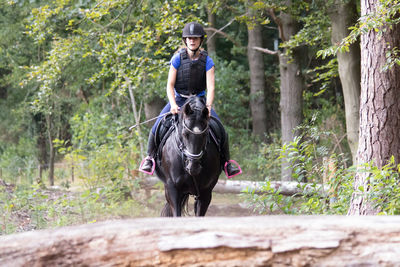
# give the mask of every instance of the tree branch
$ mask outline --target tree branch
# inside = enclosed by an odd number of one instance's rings
[[[279,51],[274,51],[264,48],[256,47],[252,47],[252,49],[265,53],[272,55],[278,55]]]
[[[279,34],[279,38],[283,41],[287,41],[285,37],[284,38],[283,29],[282,22],[280,18],[276,16],[276,15],[273,9],[269,9],[269,13],[271,17],[277,25],[278,26]]]
[[[207,41],[213,37],[214,35],[218,33],[219,34],[225,37],[225,38],[229,40],[236,45],[236,46],[241,47],[241,44],[237,43],[233,38],[224,32],[221,31],[221,30],[211,27],[206,27],[205,30],[208,31],[213,31],[214,33],[210,38],[206,38],[208,39]]]

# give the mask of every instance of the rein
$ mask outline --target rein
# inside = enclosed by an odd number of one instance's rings
[[[183,142],[179,136],[179,132],[178,121],[175,121],[175,141],[174,143],[175,147],[180,154],[183,162],[185,161],[185,157],[189,159],[190,160],[197,160],[201,159],[204,153],[204,149],[203,149],[197,154],[193,154],[188,151],[184,146]],[[209,128],[208,124],[207,126],[203,131],[199,132],[195,132],[190,129],[184,122],[184,120],[182,120],[182,124],[184,128],[192,134],[198,135],[203,134],[209,129]],[[198,184],[195,178],[195,177],[192,176],[193,183],[195,187],[195,189],[197,193],[195,196],[196,201],[200,196],[200,192]],[[185,163],[182,164],[185,165]]]
[[[202,148],[200,152],[196,154],[192,153],[186,149],[183,138],[185,138],[179,134],[184,130],[193,135],[199,136],[205,134],[209,129],[208,123],[205,128],[200,131],[196,129],[194,130],[189,128],[186,124],[183,116],[180,116],[178,120],[174,116],[175,132],[173,145],[176,150],[180,155],[181,161],[182,159],[182,164],[185,170],[191,177],[193,181],[194,187],[196,191],[196,201],[200,196],[200,192],[198,182],[195,176],[192,175],[186,167],[190,162],[195,161],[201,160],[205,153],[204,154],[207,144],[206,140],[206,145]],[[199,111],[203,111],[201,109],[194,108]],[[180,127],[180,122],[182,122]]]

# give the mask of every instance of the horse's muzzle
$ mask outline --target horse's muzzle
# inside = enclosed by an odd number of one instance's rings
[[[191,160],[187,159],[185,162],[185,170],[192,176],[194,176],[199,175],[202,169],[202,167],[199,160]]]

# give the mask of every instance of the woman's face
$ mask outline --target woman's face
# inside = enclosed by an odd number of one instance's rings
[[[199,48],[201,40],[201,38],[199,37],[187,37],[186,40],[187,47],[191,50],[195,50]]]

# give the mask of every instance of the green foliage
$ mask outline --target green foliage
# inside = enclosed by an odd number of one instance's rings
[[[1,146],[1,142],[0,145],[1,152],[0,155],[0,168],[2,177],[0,177],[9,182],[15,183],[19,182],[28,184],[33,182],[33,178],[37,168],[38,164],[35,154],[36,154],[36,145],[34,141],[29,138],[21,137],[16,144],[12,144]]]
[[[362,168],[347,168],[348,148],[344,141],[344,120],[342,100],[334,95],[331,82],[337,75],[337,63],[333,56],[339,51],[346,51],[350,43],[369,30],[384,29],[398,23],[399,1],[381,1],[377,12],[361,19],[347,39],[338,47],[330,47],[330,28],[327,10],[334,1],[293,1],[290,6],[282,5],[282,1],[153,1],[106,0],[102,1],[76,0],[56,0],[52,1],[1,1],[0,9],[0,178],[18,184],[13,192],[0,186],[1,234],[19,231],[12,219],[19,212],[32,214],[33,229],[91,222],[99,219],[138,213],[138,208],[143,208],[139,200],[128,193],[141,194],[131,172],[138,165],[140,144],[144,139],[139,132],[127,133],[120,130],[134,123],[132,113],[143,118],[143,104],[155,96],[164,96],[169,59],[181,44],[181,30],[186,22],[196,20],[205,24],[206,18],[205,6],[211,7],[218,17],[216,28],[222,30],[227,35],[217,35],[218,57],[213,58],[216,65],[216,90],[215,107],[230,136],[231,156],[239,161],[245,173],[242,177],[252,180],[266,180],[262,190],[268,194],[249,193],[252,202],[260,212],[270,211],[291,214],[346,214],[352,189],[352,179]],[[246,57],[247,27],[256,21],[262,25],[264,31],[273,32],[269,11],[272,7],[277,15],[281,10],[295,17],[303,27],[291,40],[280,44],[286,52],[307,46],[310,66],[302,70],[307,75],[305,83],[319,86],[309,86],[304,93],[304,115],[306,123],[301,127],[305,134],[281,148],[279,134],[273,133],[266,137],[269,143],[263,143],[250,135],[249,76]],[[84,185],[73,197],[67,194],[50,197],[54,193],[32,185],[37,178],[37,165],[46,159],[39,155],[40,147],[52,144],[57,148],[59,162],[74,167],[75,177]],[[384,214],[398,214],[397,175],[393,163],[384,170],[375,169],[372,165],[364,166],[364,171],[371,172],[370,197]],[[299,181],[308,180],[312,185],[299,184],[301,190],[307,190],[307,194],[289,197],[283,196],[270,186],[272,181],[279,179],[283,154],[292,165],[295,179]],[[69,188],[71,170],[59,167],[56,171],[57,183]],[[385,70],[399,64],[399,50],[395,47],[388,50]],[[267,59],[268,74],[278,72],[276,60]],[[326,166],[326,161],[334,163],[334,172]],[[279,101],[277,96],[269,95],[272,104]],[[327,60],[322,62],[314,60],[315,54]],[[313,116],[317,109],[322,111],[318,116]],[[263,39],[278,35],[274,32]],[[249,11],[255,11],[250,18]],[[329,192],[333,187],[335,194]]]
[[[248,95],[245,93],[249,90],[248,85],[249,79],[248,74],[244,67],[233,60],[229,62],[215,57],[216,73],[216,94],[214,104],[215,104],[215,108],[219,116],[225,125],[229,127],[233,127],[239,129],[246,129],[250,123],[250,119],[248,113],[248,104],[249,102]]]
[[[365,188],[360,187],[355,189],[355,194],[364,194],[367,201],[373,204],[376,210],[380,211],[380,215],[400,215],[400,202],[399,197],[400,195],[399,182],[400,164],[396,165],[393,156],[388,163],[380,169],[371,162],[364,164],[358,167],[358,173],[362,173],[364,177],[368,177]]]
[[[334,153],[322,145],[324,134],[320,134],[317,130],[312,128],[307,130],[309,140],[300,141],[305,138],[298,138],[293,142],[281,148],[281,156],[285,155],[294,171],[293,176],[297,182],[298,193],[291,196],[283,196],[279,190],[271,186],[272,180],[269,176],[261,183],[260,192],[247,189],[243,194],[254,210],[262,214],[271,213],[298,214],[325,214],[346,215],[348,210],[352,193],[364,194],[367,201],[371,202],[381,215],[398,215],[400,211],[399,171],[400,165],[396,165],[393,156],[389,163],[381,168],[376,167],[372,162],[357,166],[347,167],[345,156]],[[354,177],[361,174],[368,177],[365,187],[354,188]],[[305,179],[309,183],[302,183]]]
[[[258,180],[262,181],[267,177],[272,180],[281,180],[281,161],[278,156],[280,148],[281,140],[277,133],[274,133],[267,137],[268,143],[262,143],[257,154],[253,156],[256,162],[256,166],[253,166],[254,169],[257,170],[257,174]],[[246,157],[249,161],[251,158]]]
[[[265,144],[262,151],[266,160],[262,169],[267,169],[266,176],[262,185],[260,195],[254,191],[247,190],[245,194],[254,209],[261,213],[274,212],[289,214],[321,214],[334,213],[340,210],[341,214],[346,213],[352,190],[352,183],[348,181],[353,177],[347,169],[347,161],[346,154],[342,154],[343,148],[340,139],[336,138],[338,129],[328,127],[322,123],[321,116],[316,114],[309,122],[301,126],[302,136],[296,137],[291,143],[282,145],[278,149],[277,145]],[[292,170],[292,177],[297,184],[299,193],[292,196],[283,196],[280,192],[271,186],[271,182],[280,176],[280,160],[287,160]],[[330,195],[329,190],[335,188],[336,195]],[[330,205],[329,198],[337,200]],[[327,165],[331,162],[334,167]],[[334,168],[334,172],[328,168]],[[338,198],[340,191],[340,200]]]
[[[77,224],[90,223],[97,221],[123,217],[140,216],[142,211],[148,212],[137,199],[132,198],[131,192],[132,188],[127,189],[123,191],[111,186],[105,186],[96,191],[88,190],[81,193],[72,194],[58,190],[43,190],[37,186],[23,187],[19,186],[12,190],[2,186],[0,189],[0,209],[2,216],[0,219],[0,235],[30,230],[64,226]],[[133,188],[134,191],[138,196],[140,192]]]
[[[321,50],[317,52],[317,56],[324,58],[335,55],[340,52],[348,52],[350,45],[354,43],[364,34],[366,34],[370,31],[374,31],[378,33],[378,38],[379,38],[392,27],[400,22],[398,15],[400,9],[400,5],[399,1],[385,0],[381,0],[374,11],[361,17],[356,25],[350,27],[351,33],[345,38],[344,38],[340,44],[336,44],[330,47]],[[388,51],[386,53],[387,63],[383,66],[382,71],[386,71],[392,68],[395,64],[400,65],[399,53],[398,52],[399,47],[388,47]]]

